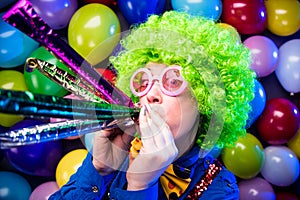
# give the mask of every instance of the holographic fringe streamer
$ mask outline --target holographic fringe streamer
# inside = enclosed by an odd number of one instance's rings
[[[52,117],[55,118],[78,119],[108,120],[127,118],[129,117],[134,118],[138,118],[139,108],[129,108],[124,106],[112,104],[93,102],[80,100],[68,99],[60,97],[56,97],[47,95],[35,94],[28,92],[6,90],[0,89],[0,112],[12,114],[18,114],[23,115],[30,118],[48,118]]]
[[[119,128],[123,130],[130,127],[134,126],[134,122],[129,118],[126,119],[115,120],[108,124],[107,125],[108,121],[100,120],[70,120],[62,122],[43,124],[6,132],[4,133],[0,133],[0,149],[6,149],[26,145],[33,144],[50,141],[62,139],[72,136],[79,136],[101,130],[108,129]]]
[[[66,41],[60,38],[58,34],[45,23],[41,17],[37,14],[29,0],[20,0],[9,10],[2,16],[3,20],[8,23],[15,27],[30,37],[38,42],[57,57],[62,62],[79,76],[83,79],[93,87],[101,94],[102,94],[102,98],[110,103],[127,106],[128,107],[134,107],[132,100],[124,93],[119,89],[111,84],[106,78],[101,76],[89,63],[72,48],[69,45]]]

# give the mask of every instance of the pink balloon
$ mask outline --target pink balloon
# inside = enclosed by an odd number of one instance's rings
[[[50,181],[48,182],[43,183],[34,189],[29,198],[29,200],[48,200],[49,197],[58,190],[60,189],[55,181]]]
[[[255,71],[258,77],[263,77],[267,76],[273,72],[275,71],[277,65],[276,65],[278,61],[278,48],[274,42],[272,40],[265,36],[261,36],[255,35],[257,36],[252,36],[246,39],[243,43],[244,45],[250,49],[252,58],[252,63],[250,68]]]
[[[254,200],[252,199],[259,200],[275,200],[276,198],[273,188],[269,182],[262,178],[258,177],[253,177],[255,178],[245,180],[241,180],[238,184],[240,191],[240,199],[243,200]]]
[[[261,171],[262,176],[270,183],[274,185],[284,187],[289,186],[295,182],[298,179],[299,175],[299,161],[297,157],[293,151],[287,147],[285,146],[269,146],[264,149],[265,155],[265,162],[263,167]]]

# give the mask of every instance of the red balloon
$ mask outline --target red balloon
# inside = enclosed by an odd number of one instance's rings
[[[257,34],[262,32],[267,28],[266,8],[263,0],[223,0],[222,7],[223,5],[221,19],[222,21],[235,27],[240,34]]]
[[[297,132],[299,126],[300,116],[299,111],[295,104],[293,104],[290,100],[283,98],[275,98],[267,101],[265,108],[263,112],[257,121],[257,129],[263,140],[270,144],[274,145],[278,145],[283,144],[289,141]]]

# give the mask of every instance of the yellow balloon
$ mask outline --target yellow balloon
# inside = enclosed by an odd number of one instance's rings
[[[300,5],[299,1],[295,0],[265,0],[265,4],[267,13],[267,26],[268,30],[272,32],[273,34],[281,36],[287,36],[291,35],[295,33],[299,30],[300,26]]]
[[[229,24],[225,23],[221,22],[223,23],[217,23],[217,25],[219,25],[221,27],[226,29],[231,32],[232,37],[234,37],[234,40],[235,38],[237,43],[241,43],[241,39],[240,35],[235,27],[234,27]]]
[[[114,11],[108,7],[102,4],[95,3],[91,3],[84,6],[77,10],[72,17],[69,24],[68,31],[68,39],[70,46],[76,50],[81,56],[87,60],[90,64],[95,65],[97,64],[109,56],[115,47],[118,43],[120,38],[120,23],[118,18]]]
[[[0,71],[0,88],[3,89],[10,90],[23,91],[27,91],[28,89],[26,85],[24,76],[21,72],[13,70],[2,70],[4,71]],[[0,113],[0,125],[4,126],[5,127],[10,127],[14,125],[16,123],[24,119],[24,117],[22,116],[10,114],[6,114]]]
[[[59,162],[56,169],[56,181],[59,187],[60,188],[69,181],[70,178],[77,170],[82,164],[83,161],[87,155],[88,151],[85,149],[78,149],[71,151],[64,156]]]
[[[289,140],[287,144],[290,149],[296,154],[299,159],[300,159],[300,129],[299,129],[295,136],[291,139]]]

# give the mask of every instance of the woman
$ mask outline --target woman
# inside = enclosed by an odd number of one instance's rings
[[[117,86],[133,99],[141,109],[140,115],[135,128],[123,130],[107,130],[96,133],[93,146],[93,155],[88,155],[80,168],[61,189],[50,197],[50,199],[101,199],[105,198],[118,199],[239,199],[239,192],[234,175],[218,162],[209,152],[215,146],[221,148],[231,146],[238,138],[246,133],[245,126],[250,108],[249,103],[254,97],[253,93],[255,74],[249,69],[250,59],[250,51],[242,45],[232,29],[209,20],[197,17],[192,17],[185,13],[170,11],[160,16],[152,15],[145,23],[133,28],[131,33],[120,42],[124,50],[110,59],[118,73]],[[133,138],[136,130],[138,134]]]

